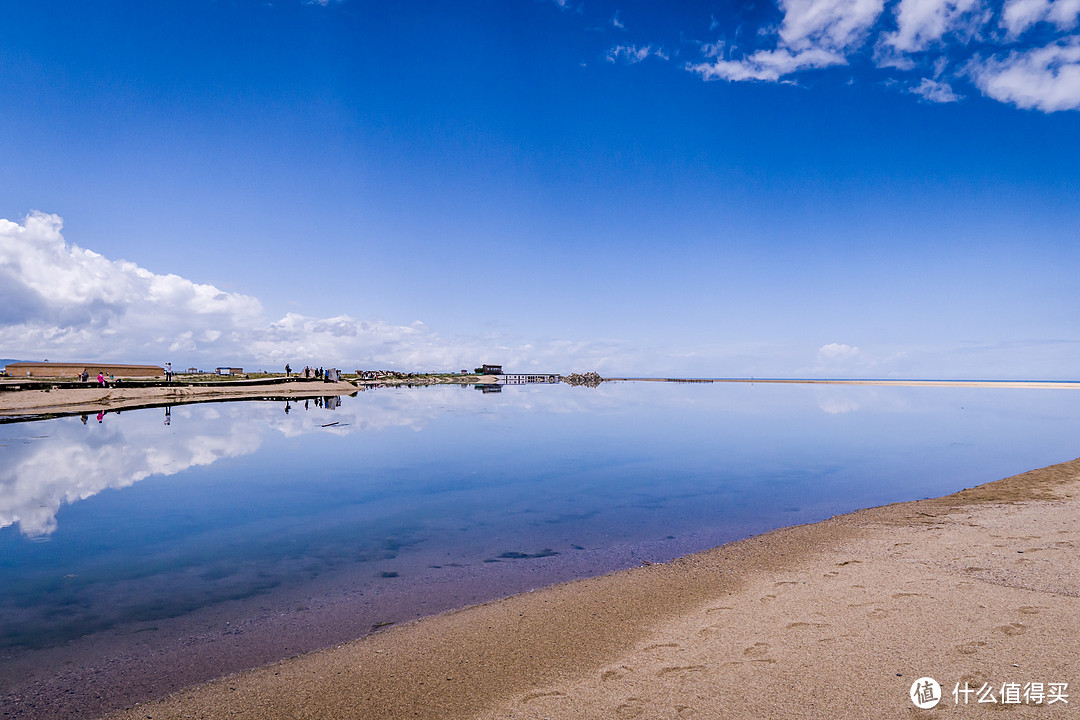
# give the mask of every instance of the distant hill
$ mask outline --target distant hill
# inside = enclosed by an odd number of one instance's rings
[[[0,359],[0,368],[4,368],[7,364],[17,362],[19,361],[15,359]]]

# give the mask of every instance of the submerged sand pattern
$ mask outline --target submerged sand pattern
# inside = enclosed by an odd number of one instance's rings
[[[1072,461],[940,498],[860,511],[816,524],[783,529],[674,561],[556,586],[390,628],[360,640],[219,680],[110,716],[120,718],[595,718],[910,717],[922,715],[907,697],[912,681],[926,675],[939,680],[944,696],[939,710],[958,712],[952,692],[955,684],[1066,683],[1077,689],[1080,569],[1076,548],[1080,535],[1080,461]],[[995,686],[996,707],[1017,716],[1063,717],[1079,702],[1002,704]],[[967,711],[986,712],[988,704]]]

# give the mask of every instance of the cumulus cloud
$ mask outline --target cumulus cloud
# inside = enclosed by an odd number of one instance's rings
[[[776,7],[782,18],[779,23],[762,25],[752,37],[741,25],[733,32],[744,41],[737,43],[723,40],[701,44],[702,61],[686,63],[686,69],[707,80],[789,82],[808,71],[853,64],[857,59],[891,75],[888,82],[929,102],[948,103],[963,99],[955,87],[969,83],[990,98],[1021,107],[1049,111],[1080,109],[1080,82],[1077,55],[1080,0],[1008,0],[998,7],[989,0],[812,0],[779,0]],[[723,32],[714,16],[708,31]]]
[[[136,355],[145,360],[155,359],[179,342],[193,348],[200,343],[207,349],[221,348],[239,340],[263,314],[258,300],[172,275],[158,275],[127,261],[112,261],[94,252],[67,243],[61,234],[62,220],[56,215],[32,213],[21,224],[0,219],[0,281],[5,309],[0,317],[0,345],[30,356],[77,356],[89,359]]]
[[[471,368],[480,357],[499,357],[506,366],[561,371],[586,368],[602,370],[614,358],[628,356],[621,348],[600,342],[579,343],[552,341],[541,344],[520,343],[501,337],[445,338],[420,321],[405,326],[343,314],[325,319],[292,312],[277,320],[268,319],[259,300],[171,274],[157,274],[128,261],[109,259],[64,240],[60,216],[33,212],[20,223],[0,219],[0,345],[7,354],[25,359],[43,358],[98,361],[199,364],[206,368],[225,363],[280,368],[286,363],[338,366],[344,369],[375,368],[422,370]]]

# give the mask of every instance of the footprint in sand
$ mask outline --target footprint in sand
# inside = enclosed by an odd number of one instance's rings
[[[730,630],[730,626],[723,624],[715,624],[704,627],[698,633],[700,637],[706,638]]]
[[[680,674],[695,673],[705,669],[706,665],[691,665],[689,666],[677,666],[665,667],[657,672],[657,676],[663,676],[676,673]]]
[[[538,691],[525,695],[520,702],[527,703],[538,699],[552,697],[564,697],[565,693],[558,691]]]
[[[769,647],[768,643],[758,642],[752,646],[744,649],[743,654],[749,657],[762,657],[767,654]]]
[[[604,682],[608,682],[619,679],[632,672],[632,668],[625,666],[621,666],[617,668],[604,670],[600,675],[600,680]]]
[[[1010,624],[997,627],[994,629],[1009,636],[1018,636],[1026,633],[1028,629],[1026,625],[1019,623],[1010,623]]]
[[[661,643],[657,644],[653,644],[645,647],[643,651],[647,652],[653,650],[664,648],[678,648],[679,646],[674,643]]]
[[[965,655],[972,655],[978,652],[978,649],[986,646],[986,643],[981,641],[975,641],[957,645],[955,648],[958,653]]]
[[[644,712],[644,705],[640,699],[631,697],[626,702],[621,704],[615,708],[615,714],[621,718],[635,718],[641,716]]]
[[[729,611],[734,608],[731,606],[719,606],[715,607],[711,607],[706,609],[706,614],[711,614],[720,612],[725,611]]]
[[[1018,612],[1022,614],[1031,615],[1038,614],[1041,609],[1046,609],[1045,607],[1027,606],[1022,606],[1018,608]]]

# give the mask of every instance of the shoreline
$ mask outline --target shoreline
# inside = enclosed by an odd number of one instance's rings
[[[58,415],[70,415],[216,401],[237,400],[305,398],[333,395],[351,395],[373,386],[441,385],[448,384],[492,384],[496,382],[494,376],[464,376],[460,379],[434,376],[426,380],[414,378],[327,382],[320,380],[284,382],[277,380],[228,381],[209,383],[141,386],[134,384],[118,387],[53,387],[53,383],[38,380],[30,383],[6,379],[0,386],[0,423],[8,418],[33,420]],[[3,386],[31,386],[18,389],[8,389]],[[68,385],[72,383],[57,381],[56,385]]]
[[[953,684],[1063,682],[1080,689],[1080,660],[1073,640],[1080,631],[1080,563],[1075,552],[1080,536],[1080,460],[1073,460],[937,498],[865,509],[809,525],[784,528],[675,560],[552,586],[394,626],[347,643],[182,690],[168,697],[105,716],[112,719],[200,717],[473,718],[740,717],[910,717],[915,710],[906,694],[914,679],[930,675],[942,683],[945,710],[954,705]],[[1069,705],[1017,705],[1009,709],[1051,717]]]
[[[30,419],[40,416],[68,415],[210,401],[274,398],[311,397],[330,395],[351,395],[368,387],[383,386],[498,385],[498,376],[419,375],[414,377],[386,378],[375,380],[343,380],[333,383],[315,380],[287,382],[278,379],[190,384],[113,387],[62,387],[54,389],[48,381],[36,381],[29,387],[9,390],[3,386],[24,385],[28,383],[10,379],[0,380],[0,422],[7,418]],[[874,379],[690,378],[641,378],[614,377],[603,378],[603,382],[655,382],[690,383],[848,385],[914,387],[962,387],[1028,389],[1080,389],[1080,381],[900,380]]]

